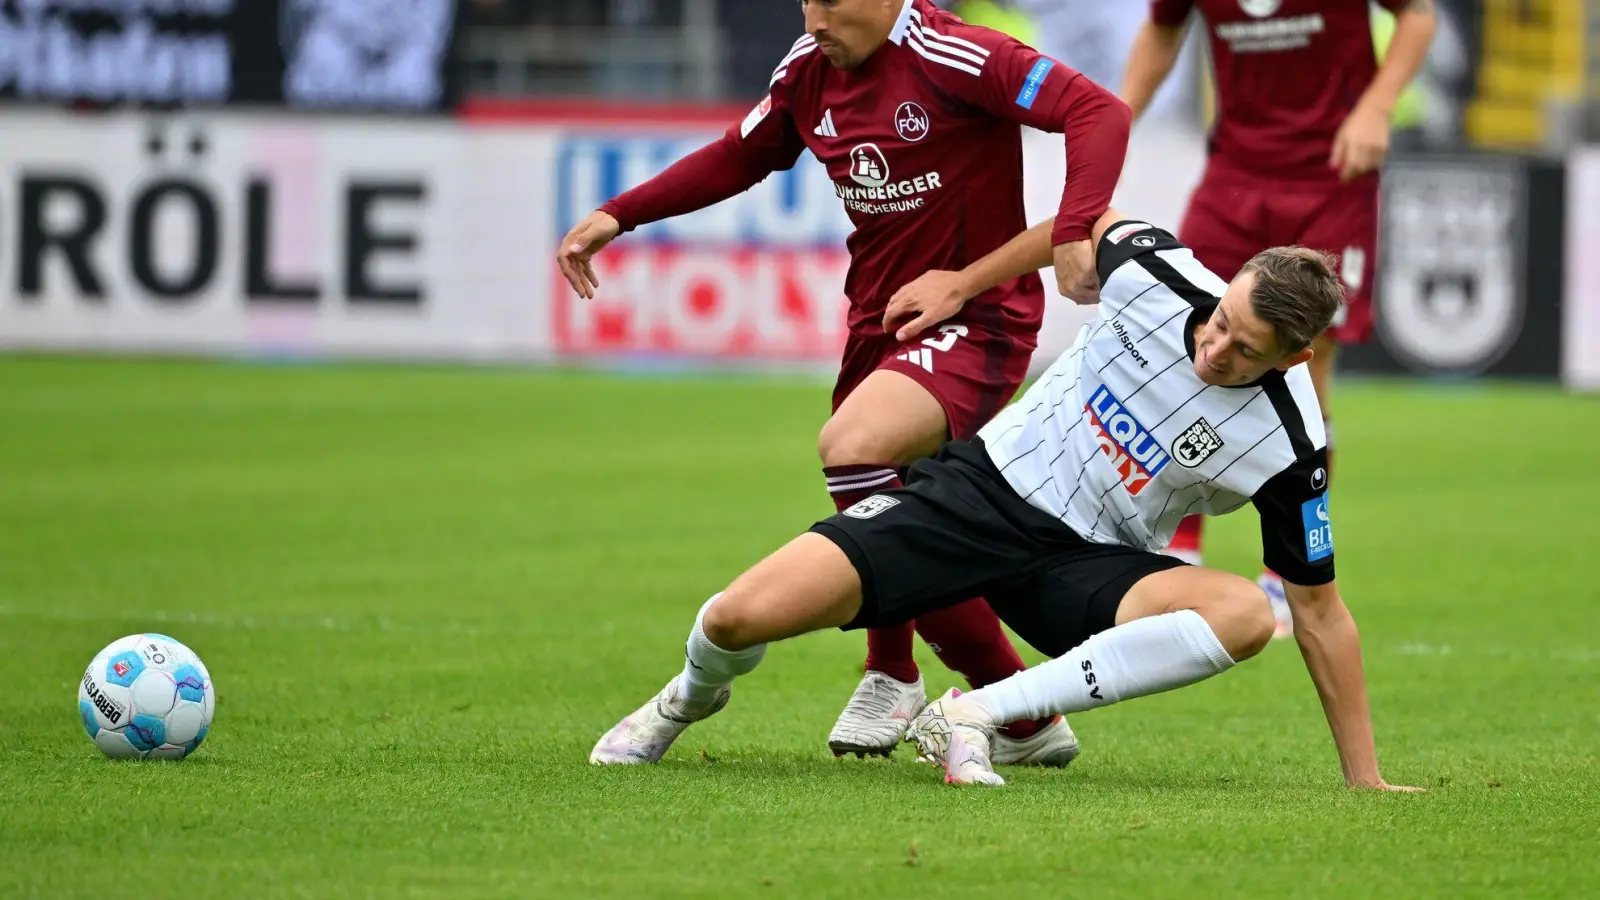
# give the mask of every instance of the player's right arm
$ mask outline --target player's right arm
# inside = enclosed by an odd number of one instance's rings
[[[1295,637],[1322,704],[1336,746],[1346,783],[1351,787],[1409,791],[1416,788],[1389,785],[1380,775],[1367,697],[1360,640],[1356,625],[1334,584],[1300,585],[1284,580],[1285,595],[1293,612]]]
[[[775,171],[790,169],[805,148],[789,109],[787,70],[801,65],[801,43],[779,67],[768,94],[743,121],[730,127],[721,139],[696,150],[651,179],[612,199],[575,226],[563,239],[556,255],[559,269],[580,296],[591,299],[600,285],[592,264],[593,256],[619,235],[649,223],[687,214],[719,203],[753,187]]]
[[[1129,107],[1135,120],[1139,118],[1172,70],[1180,53],[1186,32],[1187,23],[1194,0],[1152,0],[1150,14],[1138,33],[1131,49],[1121,88],[1121,98]]]
[[[1352,787],[1392,790],[1418,790],[1386,784],[1379,770],[1367,694],[1360,640],[1356,625],[1335,584],[1333,544],[1326,491],[1327,453],[1319,446],[1267,481],[1252,499],[1260,515],[1264,563],[1281,576],[1294,619],[1295,636],[1330,727],[1346,783]]]

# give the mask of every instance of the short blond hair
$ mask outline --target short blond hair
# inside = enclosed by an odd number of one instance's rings
[[[1268,248],[1256,254],[1243,268],[1242,272],[1253,272],[1256,277],[1249,295],[1254,313],[1274,329],[1281,353],[1291,354],[1308,347],[1329,326],[1345,300],[1345,289],[1337,273],[1337,259],[1330,254],[1298,246]]]

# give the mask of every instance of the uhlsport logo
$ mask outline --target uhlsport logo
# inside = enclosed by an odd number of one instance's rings
[[[926,111],[916,102],[905,102],[900,105],[895,114],[896,133],[907,142],[917,142],[926,137],[930,129],[930,119]]]
[[[1160,443],[1103,384],[1084,407],[1094,428],[1095,439],[1119,476],[1130,495],[1138,495],[1160,472],[1171,459]]]
[[[1314,562],[1333,555],[1333,541],[1326,494],[1322,494],[1302,504],[1302,516],[1305,534],[1307,560]]]
[[[876,144],[866,143],[854,147],[850,153],[850,177],[857,183],[867,187],[876,188],[881,187],[889,182],[889,167],[885,156]]]

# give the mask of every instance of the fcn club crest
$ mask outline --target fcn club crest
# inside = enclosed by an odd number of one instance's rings
[[[907,142],[917,142],[926,137],[930,129],[930,119],[926,111],[916,102],[907,102],[900,105],[895,114],[896,133]]]

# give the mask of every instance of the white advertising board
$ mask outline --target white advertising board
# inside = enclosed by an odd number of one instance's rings
[[[1587,390],[1600,390],[1600,148],[1590,147],[1578,151],[1569,158],[1567,174],[1567,228],[1565,290],[1563,317],[1563,381],[1569,387]]]
[[[548,351],[548,326],[533,287],[542,283],[544,264],[530,242],[552,240],[527,211],[549,206],[549,179],[505,175],[548,169],[553,143],[546,135],[484,132],[466,141],[456,124],[216,116],[201,117],[13,115],[0,139],[0,285],[0,346],[129,351],[515,358]]]
[[[829,369],[843,344],[846,219],[825,173],[812,159],[715,208],[644,228],[618,242],[600,258],[601,295],[592,302],[576,299],[552,264],[555,244],[566,227],[616,192],[643,180],[719,132],[709,126],[653,123],[503,124],[245,115],[72,114],[42,111],[11,116],[0,143],[0,347],[134,352],[541,361],[644,360]],[[1118,206],[1174,228],[1202,159],[1198,135],[1136,137]],[[1065,160],[1059,135],[1027,134],[1028,218],[1047,219],[1058,206]],[[1036,369],[1066,347],[1089,311],[1055,297],[1047,314]]]

